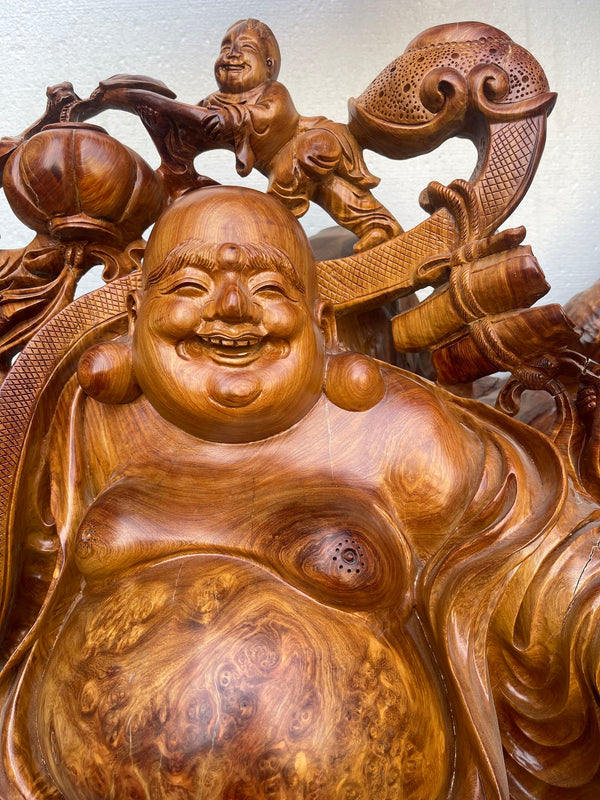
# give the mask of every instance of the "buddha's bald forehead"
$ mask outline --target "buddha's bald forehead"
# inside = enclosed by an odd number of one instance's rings
[[[171,205],[158,220],[150,236],[144,260],[144,268],[148,275],[152,274],[177,253],[187,252],[188,257],[196,248],[199,257],[209,256],[215,264],[217,251],[226,245],[235,245],[254,259],[265,258],[280,271],[286,269],[296,271],[310,299],[316,298],[317,289],[316,268],[311,248],[305,233],[293,215],[276,198],[246,188],[216,186],[187,193]]]

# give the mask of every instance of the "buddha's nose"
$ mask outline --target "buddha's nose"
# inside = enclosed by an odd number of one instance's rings
[[[206,309],[209,315],[230,322],[250,321],[259,322],[259,308],[237,275],[225,280],[219,289],[214,300],[212,309]]]

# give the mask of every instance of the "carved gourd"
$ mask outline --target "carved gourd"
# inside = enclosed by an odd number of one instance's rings
[[[13,211],[22,222],[39,233],[47,233],[62,241],[85,240],[119,246],[140,237],[145,229],[156,219],[163,205],[163,193],[160,179],[143,159],[97,126],[77,123],[59,124],[47,127],[17,148],[8,161],[3,178],[5,193]]]

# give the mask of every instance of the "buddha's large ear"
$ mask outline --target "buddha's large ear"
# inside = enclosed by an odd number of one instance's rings
[[[334,309],[331,302],[318,299],[315,303],[315,319],[323,334],[326,351],[332,353],[339,351],[339,344]]]
[[[141,301],[141,292],[137,289],[130,292],[127,298],[126,304],[128,316],[128,333],[130,338],[132,337]]]

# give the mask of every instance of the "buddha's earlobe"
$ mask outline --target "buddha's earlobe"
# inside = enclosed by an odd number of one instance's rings
[[[385,384],[377,362],[364,354],[353,352],[340,352],[334,308],[330,302],[318,300],[315,305],[315,317],[323,334],[327,358],[324,382],[324,391],[329,400],[339,407],[349,411],[365,411],[376,405],[385,395]]]
[[[131,346],[131,341],[128,336],[127,340],[100,343],[88,349],[82,356],[78,364],[77,375],[79,383],[85,392],[91,397],[103,403],[112,404],[121,404],[128,403],[134,400],[141,394],[141,390],[135,379]]]
[[[363,354],[354,352],[342,352],[329,355],[327,362],[324,389],[326,395],[331,402],[344,410],[356,412],[365,411],[375,406],[385,396],[385,383],[378,365],[375,360]]]
[[[79,383],[87,395],[100,402],[110,404],[125,404],[133,401],[141,394],[141,390],[135,378],[133,366],[132,347],[133,330],[135,325],[140,298],[139,292],[135,291],[127,297],[127,307],[129,323],[127,339],[100,343],[89,348],[81,357],[78,365],[77,374]]]

